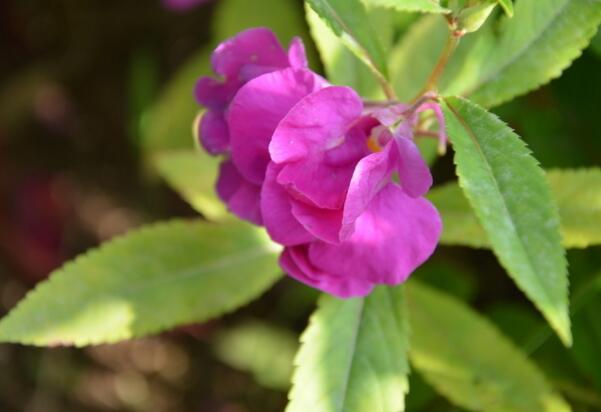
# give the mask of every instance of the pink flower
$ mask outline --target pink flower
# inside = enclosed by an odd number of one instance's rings
[[[365,108],[360,98],[351,88],[332,86],[307,68],[301,40],[294,40],[287,54],[279,45],[273,34],[265,29],[250,29],[221,44],[213,55],[213,67],[224,79],[202,78],[196,89],[197,99],[208,108],[200,126],[203,146],[212,154],[225,153],[216,190],[232,212],[241,218],[265,226],[273,240],[285,246],[280,262],[289,275],[304,283],[340,297],[367,295],[377,284],[395,285],[402,282],[433,253],[441,233],[441,220],[435,208],[423,197],[432,184],[431,174],[413,141],[413,133],[420,112],[431,109],[440,121],[440,107],[429,98],[412,106],[398,104],[372,109]],[[440,141],[445,144],[446,138],[441,123]]]
[[[254,78],[263,74],[290,67],[300,69],[307,68],[307,62],[302,41],[298,38],[293,39],[287,53],[281,46],[273,32],[265,28],[252,28],[242,32],[220,44],[213,53],[211,59],[213,70],[221,78],[203,77],[196,84],[195,95],[198,102],[205,106],[207,110],[200,123],[199,133],[203,147],[211,154],[225,153],[229,149],[230,135],[225,118],[226,113],[234,96],[243,85]]]
[[[340,297],[367,295],[376,284],[395,285],[404,281],[410,273],[433,253],[441,233],[441,221],[435,208],[422,197],[432,184],[430,172],[410,137],[400,133],[394,134],[373,116],[363,114],[363,105],[358,95],[348,87],[328,87],[311,94],[299,101],[279,124],[273,135],[269,148],[271,159],[261,194],[261,207],[266,228],[273,239],[287,247],[281,259],[281,264],[290,275],[302,282]],[[399,176],[399,184],[392,180],[393,173]]]

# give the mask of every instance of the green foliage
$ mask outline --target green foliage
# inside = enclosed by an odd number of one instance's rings
[[[222,361],[234,368],[245,371],[250,372],[262,386],[279,390],[285,390],[289,388],[293,367],[293,359],[298,347],[296,336],[291,332],[260,321],[250,321],[220,333],[217,338],[215,345],[215,349],[218,356]]]
[[[204,48],[195,53],[189,61],[183,64],[181,69],[166,86],[154,104],[144,115],[142,119],[142,146],[148,154],[163,150],[182,149],[192,149],[194,145],[192,126],[200,108],[195,101],[193,95],[194,85],[199,77],[211,74],[210,61],[210,48]]]
[[[178,151],[169,151],[156,154],[154,158],[154,164],[159,175],[197,211],[210,220],[219,220],[227,216],[227,210],[224,204],[217,196],[214,188],[217,177],[219,159],[208,155],[205,151],[198,150],[182,150]]]
[[[447,13],[449,10],[441,6],[439,0],[364,0],[367,4],[375,6],[391,8],[402,11],[413,12],[436,13]]]
[[[551,170],[547,172],[547,179],[554,199],[559,208],[562,237],[562,244],[568,248],[581,248],[601,244],[601,169],[596,168],[569,170]],[[462,191],[455,182],[436,187],[428,195],[431,201],[436,205],[442,216],[444,224],[441,242],[446,244],[476,247],[489,247],[489,242],[484,231],[479,223]]]
[[[40,284],[0,322],[0,341],[39,345],[73,345],[78,346],[112,342],[146,335],[187,323],[205,321],[233,310],[255,298],[273,284],[280,276],[275,257],[277,252],[261,231],[243,223],[214,224],[183,220],[152,225],[126,235],[80,257],[51,274],[50,279]]]
[[[567,345],[571,343],[570,324],[568,306],[568,281],[567,264],[559,230],[559,215],[542,170],[518,136],[505,124],[496,117],[474,104],[459,98],[451,97],[445,99],[443,104],[449,137],[453,145],[459,182],[489,238],[493,250],[511,277],[541,311]]]
[[[597,34],[596,34],[591,42],[591,46],[592,50],[598,54],[598,56],[601,56],[601,29],[598,29]]]
[[[513,0],[497,0],[497,2],[501,7],[504,11],[507,16],[509,17],[513,17],[514,13],[514,9]]]
[[[305,0],[313,9],[359,58],[367,64],[378,76],[387,77],[388,73],[387,64],[384,51],[377,34],[370,22],[364,6],[359,0]]]
[[[406,357],[408,327],[402,286],[394,288],[378,287],[368,297],[340,300],[327,295],[323,295],[308,327],[301,338],[302,345],[296,359],[296,368],[287,412],[305,411],[320,412],[396,412],[404,410],[404,396],[407,391],[407,381],[408,367]]]
[[[594,0],[522,0],[516,4],[514,18],[492,20],[477,32],[464,36],[438,86],[442,93],[467,96],[483,106],[492,107],[537,88],[555,78],[576,59],[589,42],[601,20],[601,2]],[[446,23],[439,17],[429,16],[413,27],[391,54],[391,77],[396,90],[402,100],[410,98],[418,91],[433,68],[447,36]]]
[[[305,44],[310,45],[308,39],[302,14],[298,9],[294,0],[263,0],[259,2],[244,0],[220,0],[213,21],[213,36],[216,41],[221,41],[237,34],[241,31],[249,28],[262,26],[267,27],[275,33],[284,46],[294,37],[300,35],[305,40]]]
[[[578,307],[573,308],[575,313],[573,317],[574,325],[574,345],[572,353],[576,362],[579,366],[590,378],[601,391],[601,356],[599,349],[601,346],[601,272],[595,276],[586,285],[582,290],[582,294],[579,298]]]
[[[453,402],[469,410],[493,412],[562,412],[570,410],[569,406],[554,392],[536,366],[490,323],[456,299],[411,280],[407,286],[407,297],[411,326],[410,360],[413,366],[420,372],[424,379]]]

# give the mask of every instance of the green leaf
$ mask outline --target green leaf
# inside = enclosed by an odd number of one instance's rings
[[[285,390],[289,388],[293,367],[293,360],[298,348],[296,336],[291,332],[260,321],[250,321],[220,333],[215,341],[215,350],[220,360],[232,367],[241,370],[250,372],[260,385],[279,390]]]
[[[570,324],[568,306],[568,279],[567,264],[559,230],[559,214],[542,171],[520,138],[504,123],[494,115],[466,100],[454,97],[444,99],[443,108],[446,120],[448,134],[454,148],[459,182],[488,236],[493,250],[511,277],[540,310],[567,346],[571,343]]]
[[[341,85],[345,85],[353,88],[362,96],[366,98],[379,99],[384,97],[377,79],[371,70],[343,44],[343,42],[317,14],[311,7],[306,4],[306,18],[309,25],[312,37],[316,45],[323,63],[328,80],[334,84]]]
[[[296,367],[287,412],[365,412],[396,412],[404,410],[404,396],[407,391],[407,381],[408,367],[406,357],[408,328],[402,287],[378,287],[368,297],[342,300],[323,294],[308,327],[301,337],[302,346],[295,360]]]
[[[547,179],[554,199],[559,208],[560,219],[561,223],[562,243],[566,248],[581,248],[601,244],[601,169],[597,168],[570,169],[557,169],[547,171]],[[441,214],[443,221],[443,231],[441,242],[445,244],[470,246],[475,247],[489,247],[489,242],[486,235],[459,186],[455,183],[449,183],[444,185],[435,187],[428,195],[429,199],[434,203]]]
[[[154,158],[154,163],[159,175],[197,211],[210,220],[220,220],[228,215],[226,207],[216,194],[215,187],[220,159],[211,156],[200,150],[181,150],[179,151],[169,151],[158,153]]]
[[[535,89],[557,77],[578,57],[589,42],[601,20],[601,2],[597,0],[520,0],[515,7],[514,18],[489,19],[488,23],[475,33],[465,36],[452,57],[439,84],[441,94],[453,94],[465,96],[486,107],[492,107]],[[423,87],[445,43],[448,31],[444,20],[438,16],[428,16],[412,27],[408,33],[391,53],[391,78],[395,89],[401,100],[411,99]]]
[[[181,220],[148,226],[123,236],[79,257],[51,274],[49,280],[41,283],[0,322],[0,341],[37,345],[82,345],[108,343],[147,335],[183,324],[205,321],[235,309],[255,298],[271,286],[280,276],[276,261],[277,252],[262,231],[244,223],[214,224]]]
[[[305,0],[313,9],[329,26],[337,36],[341,37],[347,46],[382,79],[386,78],[388,74],[386,58],[378,37],[369,20],[368,14],[360,0]]]
[[[496,40],[495,45],[482,55],[480,73],[468,89],[459,93],[469,95],[471,99],[484,106],[492,107],[539,87],[560,75],[588,44],[601,20],[601,2],[597,0],[522,0],[516,3],[515,16],[504,23],[502,34]],[[459,94],[451,86],[445,93]]]
[[[210,61],[210,48],[200,50],[191,57],[174,76],[169,82],[153,105],[142,117],[142,145],[146,152],[151,153],[163,150],[182,149],[190,149],[194,148],[193,126],[194,120],[200,110],[200,106],[195,101],[193,97],[193,90],[198,77],[211,74]]]
[[[369,5],[391,8],[401,11],[412,12],[437,13],[447,13],[451,11],[441,6],[439,0],[365,0],[363,1]]]
[[[554,392],[537,367],[488,321],[454,298],[411,280],[407,285],[407,298],[411,328],[410,361],[426,381],[456,404],[469,410],[493,412],[565,412],[571,410],[565,401]]]

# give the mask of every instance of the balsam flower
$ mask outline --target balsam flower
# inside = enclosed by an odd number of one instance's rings
[[[340,297],[367,295],[376,284],[400,284],[433,253],[441,233],[441,220],[436,210],[423,196],[432,184],[431,174],[412,139],[420,111],[431,110],[439,117],[440,109],[431,99],[412,106],[397,104],[371,109],[365,108],[360,98],[351,88],[332,86],[307,68],[301,41],[294,42],[287,56],[282,49],[267,55],[252,53],[268,38],[275,40],[261,28],[244,32],[219,46],[212,61],[216,72],[225,76],[222,82],[205,78],[199,81],[196,94],[209,109],[201,124],[202,143],[210,153],[225,153],[229,156],[222,164],[217,186],[218,193],[234,214],[257,224],[264,224],[273,240],[286,246],[279,263],[291,276],[307,284]],[[447,143],[442,127],[439,141]]]
[[[297,103],[279,124],[273,135],[269,148],[271,157],[261,195],[261,205],[265,226],[273,239],[287,247],[281,258],[281,264],[290,275],[307,284],[341,297],[365,295],[377,284],[398,284],[405,280],[411,272],[432,254],[440,236],[441,222],[436,209],[423,197],[433,182],[429,170],[409,135],[403,135],[404,127],[395,136],[374,116],[363,114],[363,105],[358,95],[350,88],[333,86],[314,92]],[[399,183],[392,181],[393,174],[399,175]]]

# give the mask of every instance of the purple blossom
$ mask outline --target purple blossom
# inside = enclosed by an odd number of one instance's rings
[[[251,29],[220,45],[213,56],[213,67],[223,80],[204,78],[198,82],[197,99],[208,108],[201,124],[202,143],[211,154],[226,153],[217,185],[218,194],[238,217],[265,226],[273,240],[285,246],[280,262],[289,275],[304,283],[340,297],[367,295],[377,284],[395,285],[402,282],[433,253],[441,233],[441,220],[435,208],[423,197],[432,184],[431,173],[412,140],[419,112],[432,109],[437,117],[441,109],[430,99],[411,106],[398,104],[372,109],[365,108],[361,99],[350,87],[331,86],[323,79],[307,69],[302,43],[296,39],[286,54],[267,29]],[[447,141],[441,124],[440,141]]]
[[[240,88],[249,81],[263,74],[291,67],[298,69],[305,69],[307,65],[303,44],[299,38],[293,39],[287,53],[281,46],[273,32],[265,28],[253,28],[244,31],[220,44],[212,54],[211,61],[213,70],[220,78],[203,77],[197,82],[195,93],[197,101],[208,109],[199,124],[202,145],[210,154],[217,154],[224,153],[228,150],[230,142],[230,135],[225,117],[232,100]]]

